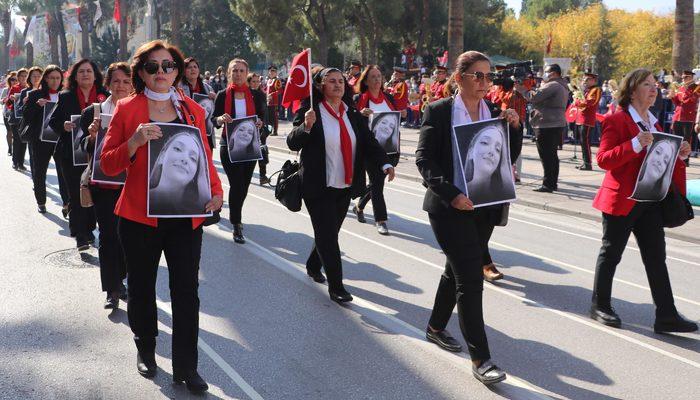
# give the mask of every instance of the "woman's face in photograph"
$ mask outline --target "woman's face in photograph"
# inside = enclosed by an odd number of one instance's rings
[[[673,157],[673,149],[671,145],[665,142],[661,142],[653,148],[648,156],[646,172],[646,176],[650,179],[656,181],[662,177]]]
[[[246,121],[237,126],[236,131],[234,136],[236,141],[243,146],[247,146],[253,139],[255,131],[255,127],[253,123],[254,122]]]
[[[164,157],[162,168],[161,182],[174,182],[181,186],[184,186],[193,180],[196,173],[199,160],[199,153],[197,144],[194,138],[189,135],[180,135],[172,141]]]
[[[395,119],[387,116],[382,118],[375,127],[375,134],[377,141],[381,144],[387,142],[393,133],[395,128],[396,123]]]
[[[503,143],[502,136],[498,130],[494,129],[487,129],[479,134],[474,145],[473,153],[472,153],[475,171],[477,176],[487,176],[493,174],[499,165]]]

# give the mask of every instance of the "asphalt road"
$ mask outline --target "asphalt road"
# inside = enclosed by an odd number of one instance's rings
[[[292,214],[275,201],[271,188],[257,186],[257,172],[244,208],[245,245],[234,244],[229,222],[205,228],[200,275],[200,371],[210,385],[209,398],[276,399],[686,399],[697,398],[700,379],[700,334],[658,335],[653,332],[654,310],[636,242],[631,240],[616,274],[613,303],[624,323],[621,329],[606,328],[587,318],[594,269],[602,228],[594,221],[513,205],[508,226],[495,229],[491,254],[507,277],[496,284],[485,284],[484,302],[487,331],[494,361],[510,375],[506,381],[489,389],[472,378],[467,354],[445,353],[422,338],[444,262],[421,207],[423,188],[414,181],[399,179],[386,185],[391,237],[379,236],[371,223],[371,208],[366,209],[369,224],[359,224],[349,213],[340,236],[346,286],[356,300],[344,308],[330,301],[325,287],[307,279],[303,265],[314,239],[306,210]],[[113,314],[103,310],[95,248],[79,257],[61,214],[54,167],[49,170],[49,214],[37,214],[28,174],[13,171],[3,149],[0,172],[0,263],[4,278],[0,284],[0,399],[114,399],[189,398],[186,388],[171,383],[170,346],[172,324],[165,259],[161,261],[158,285],[160,332],[157,349],[159,372],[154,380],[142,379],[135,371],[135,352],[123,302]],[[678,310],[691,320],[700,320],[700,245],[669,238],[667,245],[669,267]],[[275,171],[288,156],[272,152],[270,170]],[[456,310],[448,328],[462,343]],[[228,191],[226,176],[217,160],[217,167]]]

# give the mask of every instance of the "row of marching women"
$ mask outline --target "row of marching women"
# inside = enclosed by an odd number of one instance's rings
[[[104,308],[117,309],[120,299],[126,299],[129,324],[134,335],[137,373],[150,378],[157,373],[155,352],[157,329],[156,278],[161,254],[167,261],[173,316],[172,354],[173,378],[195,393],[209,388],[197,371],[199,320],[198,281],[204,226],[218,223],[224,200],[224,189],[213,159],[217,128],[222,128],[219,156],[230,188],[227,198],[234,243],[245,244],[242,210],[255,168],[261,162],[265,138],[262,133],[269,109],[279,105],[260,89],[260,77],[251,73],[246,59],[234,58],[227,64],[227,87],[216,92],[201,78],[197,59],[184,57],[178,48],[161,41],[151,41],[137,48],[130,64],[122,62],[111,64],[104,75],[93,61],[83,58],[65,72],[55,65],[27,70],[23,87],[13,88],[8,101],[23,108],[22,117],[8,128],[18,141],[28,144],[32,180],[39,213],[46,213],[46,176],[50,159],[54,159],[64,212],[79,252],[98,242],[102,289],[107,296]],[[489,57],[470,50],[458,56],[448,81],[448,68],[439,69],[434,91],[443,98],[425,104],[415,163],[427,189],[423,204],[435,237],[446,259],[425,333],[427,340],[447,351],[462,352],[462,345],[445,329],[456,306],[474,377],[488,386],[506,379],[506,373],[493,362],[487,338],[482,305],[483,282],[503,279],[490,257],[489,242],[494,229],[507,223],[509,203],[515,199],[513,164],[520,150],[507,133],[512,131],[516,142],[522,139],[523,99],[505,95],[495,104],[485,98],[495,77]],[[385,179],[393,180],[399,156],[396,132],[407,112],[406,89],[397,78],[387,91],[379,66],[370,65],[349,77],[336,67],[311,66],[310,56],[302,63],[303,52],[293,61],[303,74],[290,76],[281,103],[296,100],[299,106],[286,142],[290,150],[301,152],[296,184],[298,190],[279,195],[299,210],[303,201],[310,217],[313,239],[305,266],[310,280],[327,286],[330,299],[342,305],[354,299],[343,283],[343,266],[338,235],[353,198],[359,199],[353,210],[359,222],[364,222],[364,206],[372,200],[377,232],[388,235],[388,213],[383,191]],[[666,193],[659,184],[667,170],[676,196],[685,195],[685,164],[690,151],[688,142],[663,141],[650,132],[658,129],[648,109],[657,96],[651,72],[641,69],[630,72],[620,85],[620,110],[603,122],[603,140],[595,161],[608,172],[593,204],[603,215],[603,243],[597,262],[591,318],[611,326],[620,326],[621,320],[612,307],[611,293],[614,274],[631,233],[637,238],[656,307],[655,332],[691,332],[698,326],[682,318],[675,308],[665,258],[664,227],[683,224],[683,216],[661,212]],[[281,91],[271,67],[267,94]],[[664,168],[643,166],[647,155],[669,165]],[[23,161],[18,155],[14,165],[19,171]],[[99,241],[92,235],[97,225]]]

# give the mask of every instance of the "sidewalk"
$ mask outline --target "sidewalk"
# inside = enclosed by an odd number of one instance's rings
[[[553,193],[539,193],[532,190],[541,184],[543,171],[535,144],[528,138],[523,141],[521,184],[516,186],[517,204],[598,221],[601,221],[601,213],[592,207],[592,201],[603,179],[604,171],[594,165],[594,171],[579,171],[575,167],[581,163],[580,147],[575,148],[577,159],[573,159],[575,146],[565,145],[563,150],[559,151],[560,163],[559,190]],[[415,166],[415,151],[418,139],[418,129],[401,128],[401,145],[402,157],[396,169],[397,176],[420,183],[422,180]],[[700,245],[700,207],[694,207],[695,213],[699,216],[682,227],[665,230],[668,237]],[[285,141],[287,133],[291,130],[291,123],[280,121],[279,136],[268,137],[267,142],[269,150],[288,154],[292,153],[288,148]],[[700,179],[700,158],[691,158],[686,179]],[[593,148],[594,157],[598,148]]]

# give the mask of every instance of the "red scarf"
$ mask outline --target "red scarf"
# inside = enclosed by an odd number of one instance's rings
[[[194,86],[192,86],[187,80],[186,83],[190,90],[191,97],[193,98],[193,95],[196,93],[200,93],[201,91],[201,86],[199,80],[200,79],[197,79]]]
[[[340,129],[340,137],[341,151],[343,158],[343,162],[345,173],[345,183],[349,185],[352,183],[353,168],[352,161],[352,142],[343,117],[345,110],[345,105],[341,101],[338,114],[337,114],[325,100],[322,103],[326,110],[338,121]]]
[[[245,95],[246,112],[246,116],[252,116],[256,115],[256,111],[253,99],[251,90],[247,84],[237,85],[232,83],[227,86],[226,90],[224,112],[229,114],[235,120],[235,113],[233,108],[234,100],[233,102],[234,93],[239,92],[243,92]]]
[[[359,97],[357,104],[357,110],[360,111],[364,109],[369,107],[370,101],[375,104],[380,104],[385,101],[388,105],[391,110],[395,112],[395,107],[385,94],[384,92],[380,90],[379,96],[375,98],[371,94],[369,90],[364,91]]]
[[[81,111],[83,110],[89,105],[97,102],[97,94],[96,87],[97,86],[93,85],[90,90],[88,99],[85,98],[83,91],[79,88],[77,88],[77,95]]]
[[[49,95],[58,93],[58,90],[48,89],[47,95],[44,97],[48,100],[50,100],[51,96]]]

